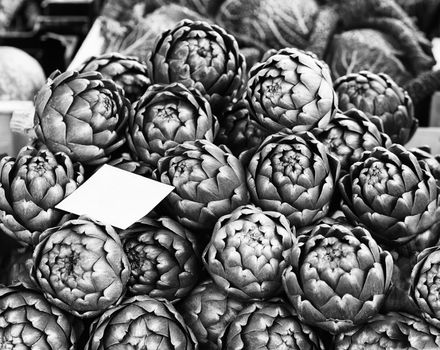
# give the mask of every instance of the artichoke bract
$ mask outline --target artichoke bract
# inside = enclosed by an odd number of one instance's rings
[[[439,290],[440,284],[439,279],[440,273],[439,269],[440,265],[440,249],[439,245],[434,247],[425,249],[417,256],[417,262],[413,268],[411,275],[411,281],[410,296],[421,312],[426,321],[438,328],[440,325],[440,315]]]
[[[328,66],[313,54],[294,48],[285,48],[269,56],[265,61],[255,65],[250,71],[246,97],[249,103],[251,114],[265,128],[273,132],[282,131],[289,131],[294,128],[298,130],[307,130],[317,125],[325,125],[332,117],[337,107],[337,96],[333,88],[333,84]]]
[[[236,103],[229,107],[228,107],[220,120],[220,128],[215,140],[215,144],[224,144],[238,157],[241,153],[250,149],[258,147],[269,134],[269,132],[261,127],[256,121],[250,118],[248,102],[244,99],[243,99]]]
[[[266,138],[256,151],[250,160],[247,170],[247,181],[252,201],[264,210],[278,211],[286,216],[292,225],[298,228],[307,226],[326,216],[330,208],[330,204],[335,190],[335,181],[339,178],[340,166],[339,161],[334,157],[326,153],[325,146],[320,142],[309,132],[287,135],[283,133],[274,134]]]
[[[208,350],[217,348],[217,342],[226,327],[246,305],[243,301],[239,301],[231,296],[220,288],[211,280],[206,280],[192,290],[188,297],[181,302],[177,307],[188,326],[193,332],[199,343],[200,349],[204,349]]]
[[[75,71],[68,71],[61,73],[57,71],[49,78],[47,82],[39,91],[35,97],[36,112],[34,120],[35,130],[39,140],[43,143],[53,152],[64,152],[74,161],[79,161],[86,165],[96,165],[103,164],[109,159],[109,155],[125,143],[125,130],[130,108],[130,103],[124,96],[123,90],[111,80],[104,79],[99,72],[87,72],[79,73]]]
[[[154,298],[162,298],[172,301],[176,301],[186,296],[197,283],[202,265],[198,249],[198,244],[194,236],[177,222],[167,217],[152,219],[145,217],[120,233],[121,240],[131,266],[131,274],[128,284],[128,291],[134,295],[148,295]]]
[[[114,166],[120,169],[124,170],[149,178],[153,178],[153,171],[154,171],[153,167],[141,161],[137,161],[133,159],[129,153],[124,152],[117,157],[110,159],[107,164]]]
[[[206,140],[198,140],[194,141],[188,141],[167,151],[165,157],[159,160],[157,170],[155,171],[156,177],[161,182],[176,187],[166,198],[165,203],[169,209],[169,215],[173,215],[182,225],[192,230],[202,233],[209,237],[215,224],[220,217],[249,202],[249,192],[246,185],[246,177],[244,167],[236,157],[225,147],[216,145]]]
[[[267,299],[278,295],[282,292],[281,283],[281,275],[286,265],[286,260],[295,240],[295,232],[290,229],[288,220],[281,214],[277,212],[264,211],[252,205],[246,205],[236,209],[231,213],[220,218],[214,228],[211,239],[206,247],[202,257],[206,268],[212,278],[219,287],[232,296],[245,300],[254,299]]]
[[[231,323],[227,328],[221,340],[223,350],[244,350],[265,349],[269,350],[290,349],[300,349],[321,350],[325,349],[322,341],[313,329],[299,321],[291,307],[280,299],[275,299],[265,302],[255,302],[243,309]]]
[[[32,246],[38,243],[38,236],[45,230],[59,225],[73,217],[72,215],[54,208],[57,204],[79,187],[84,182],[84,170],[81,164],[72,162],[66,154],[61,152],[54,154],[45,148],[38,149],[28,146],[21,149],[16,158],[7,156],[0,159],[0,230],[4,232],[22,244]]]
[[[440,346],[440,334],[438,329],[428,324],[424,321],[410,314],[395,312],[391,312],[384,315],[380,314],[372,318],[364,325],[356,329],[346,333],[342,333],[336,336],[334,342],[335,349],[342,350],[355,350],[359,349],[376,350],[402,349],[413,350],[426,349],[424,350],[438,349]]]
[[[147,73],[147,67],[135,57],[127,56],[117,53],[107,53],[102,55],[90,57],[82,66],[79,70],[81,72],[96,71],[102,74],[103,78],[112,80],[119,85],[124,91],[126,97],[132,102],[134,102],[139,99],[151,83]]]
[[[119,236],[111,226],[101,224],[85,217],[69,221],[59,227],[45,231],[40,237],[40,242],[35,248],[33,255],[33,265],[31,269],[31,277],[36,286],[43,291],[46,298],[53,304],[69,312],[78,317],[85,318],[94,317],[102,313],[111,306],[119,304],[126,291],[126,286],[130,276],[130,266],[129,261],[123,249]]]
[[[409,141],[417,129],[418,121],[414,116],[414,109],[412,101],[408,93],[395,83],[391,77],[383,73],[376,74],[368,71],[362,71],[358,73],[353,73],[340,77],[335,81],[334,85],[339,101],[339,107],[343,112],[353,108],[357,108],[366,114],[370,120],[376,124],[378,128],[390,136],[392,142],[404,145]]]
[[[157,84],[150,86],[138,102],[133,105],[133,113],[130,115],[127,136],[130,148],[134,157],[155,167],[159,159],[164,156],[165,151],[187,141],[192,141],[198,139],[205,139],[212,142],[218,130],[217,118],[212,113],[208,101],[195,89],[190,90],[180,83],[166,85]]]
[[[197,349],[197,342],[192,332],[186,325],[182,317],[170,303],[164,300],[155,299],[147,296],[136,296],[125,300],[121,305],[109,309],[92,323],[90,337],[85,348],[87,350],[148,349],[163,350],[192,350]]]
[[[317,139],[325,145],[329,153],[338,158],[341,164],[341,169],[345,171],[349,170],[350,166],[361,158],[363,152],[367,150],[372,150],[379,145],[386,148],[391,145],[391,141],[389,137],[378,129],[376,125],[370,121],[366,115],[361,111],[356,109],[352,109],[343,113],[337,112],[332,120],[328,124],[321,128],[314,129],[313,132]]]
[[[71,315],[63,311],[50,303],[38,292],[20,285],[6,287],[0,287],[0,347],[3,349],[28,349],[51,350],[80,350],[78,343],[81,330]]]
[[[239,51],[238,45],[234,37],[229,34],[222,28],[218,26],[199,21],[183,20],[176,25],[173,29],[165,31],[158,39],[152,51],[151,58],[147,61],[148,69],[152,82],[167,84],[175,82],[179,82],[188,87],[193,87],[199,90],[209,101],[215,114],[219,116],[227,105],[237,98],[241,97],[244,91],[244,81],[246,77],[246,63],[244,57]]]
[[[419,250],[425,248],[439,239],[440,231],[437,226],[440,216],[440,193],[435,180],[431,172],[420,165],[415,155],[400,145],[394,144],[387,149],[378,146],[372,151],[365,151],[360,161],[351,166],[349,174],[342,177],[339,183],[339,187],[342,198],[341,208],[349,220],[361,223],[366,226],[377,240],[391,248],[401,246],[405,244],[417,244]]]
[[[367,230],[359,226],[336,223],[319,223],[311,231],[309,235],[299,235],[297,244],[293,248],[288,259],[290,265],[285,270],[283,274],[283,286],[287,296],[297,312],[299,319],[307,324],[319,327],[333,334],[349,330],[364,323],[379,312],[390,286],[393,269],[393,262],[391,254],[381,249]]]

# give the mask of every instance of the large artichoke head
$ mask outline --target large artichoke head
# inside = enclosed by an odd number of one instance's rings
[[[381,249],[367,230],[359,226],[354,227],[347,224],[323,222],[316,225],[308,235],[300,235],[289,257],[289,265],[283,273],[283,285],[287,296],[297,312],[299,319],[307,324],[319,327],[334,334],[352,329],[356,326],[364,323],[370,318],[378,313],[384,301],[390,285],[393,268],[393,261],[390,253]]]
[[[159,159],[164,156],[165,151],[187,141],[193,141],[197,139],[205,139],[212,142],[218,130],[217,118],[212,114],[210,105],[197,89],[189,89],[179,83],[173,83],[167,85],[157,84],[150,86],[145,93],[133,107],[133,112],[130,116],[128,127],[128,142],[134,157],[155,167]]]
[[[16,349],[63,350],[80,350],[78,343],[81,330],[77,322],[75,322],[73,316],[63,311],[46,300],[43,295],[34,290],[26,288],[22,285],[17,285],[8,287],[0,287],[0,349]]]
[[[281,275],[286,265],[287,256],[295,241],[295,233],[290,230],[288,221],[281,213],[264,211],[252,205],[246,205],[236,209],[231,213],[220,218],[214,228],[211,239],[202,255],[207,270],[218,286],[231,295],[243,300],[256,299],[267,299],[279,295],[281,290]]]
[[[112,80],[118,84],[124,91],[127,98],[132,102],[134,102],[139,99],[151,83],[147,73],[147,67],[135,57],[127,56],[117,53],[108,53],[98,56],[93,56],[88,59],[79,70],[81,72],[92,71],[96,71],[102,74],[103,78]]]
[[[152,51],[151,58],[147,62],[152,82],[168,84],[174,82],[179,82],[188,87],[193,87],[199,90],[209,101],[216,115],[220,115],[226,106],[241,96],[244,90],[244,80],[246,76],[246,65],[244,57],[239,51],[238,45],[234,37],[218,26],[199,21],[183,20],[176,25],[173,29],[165,31],[158,39]]]
[[[345,171],[349,170],[350,166],[361,158],[363,152],[367,150],[372,150],[379,145],[386,148],[391,145],[391,141],[389,137],[378,129],[376,125],[370,121],[366,115],[361,111],[357,109],[352,109],[345,112],[337,112],[332,120],[326,125],[321,128],[314,129],[313,132],[318,140],[322,142],[326,147],[329,153],[338,158],[341,164],[341,169]]]
[[[110,80],[104,79],[99,72],[87,72],[79,73],[75,71],[67,71],[62,74],[55,72],[37,94],[35,98],[36,110],[34,124],[38,139],[43,143],[53,152],[64,152],[74,161],[79,161],[86,165],[98,165],[107,161],[110,154],[125,143],[125,137],[124,132],[130,109],[130,103],[124,96],[122,89]]]
[[[413,268],[411,275],[411,281],[410,296],[421,312],[426,321],[438,328],[440,325],[440,304],[439,299],[440,279],[440,246],[431,247],[426,249],[418,255],[417,262]]]
[[[28,146],[20,150],[17,158],[9,157],[3,157],[0,161],[0,229],[7,234],[22,244],[29,245],[37,244],[39,234],[49,228],[57,226],[71,218],[71,215],[54,208],[57,204],[74,191],[84,180],[84,168],[78,163],[74,164],[66,154],[61,152],[54,154],[45,148],[38,149]]]
[[[36,286],[43,291],[46,298],[53,304],[81,318],[94,317],[102,313],[109,307],[120,303],[126,291],[126,286],[130,276],[130,265],[118,235],[112,227],[95,222],[85,217],[81,217],[77,219],[68,221],[59,227],[45,231],[40,237],[40,241],[33,252],[33,265],[31,269],[31,277]]]
[[[247,183],[253,202],[264,210],[277,211],[285,215],[292,225],[298,228],[307,226],[327,215],[335,191],[335,183],[339,176],[340,163],[336,158],[326,153],[325,146],[320,142],[309,132],[294,134],[277,133],[266,138],[256,151],[248,165]]]
[[[313,54],[294,48],[284,48],[268,57],[265,61],[254,66],[249,73],[250,77],[247,86],[247,97],[252,114],[263,127],[274,132],[281,131],[288,131],[294,128],[306,130],[317,125],[325,125],[331,118],[337,107],[337,96],[333,88],[333,84],[328,66]]]
[[[228,214],[236,208],[249,202],[249,194],[246,184],[246,177],[244,167],[236,157],[226,147],[217,146],[206,140],[197,140],[195,141],[188,141],[167,151],[165,157],[159,160],[157,171],[157,178],[162,182],[175,187],[174,191],[169,194],[165,200],[170,210],[170,214],[174,215],[180,223],[191,230],[201,232],[210,237],[214,225],[221,216]]]
[[[395,82],[391,77],[383,73],[376,74],[368,71],[360,71],[362,72],[349,74],[341,77],[336,80],[334,85],[339,101],[339,107],[342,111],[346,111],[352,108],[357,108],[366,114],[378,127],[382,131],[389,135],[393,143],[405,144],[410,140],[418,126],[418,121],[414,116],[414,109],[412,101],[408,93],[399,86]]]
[[[155,299],[148,296],[136,296],[125,300],[121,305],[109,309],[92,323],[90,337],[86,345],[85,350],[92,350],[145,349],[166,350],[193,350],[197,349],[197,342],[192,332],[186,325],[182,317],[169,302],[161,299]]]
[[[391,248],[406,244],[415,245],[421,250],[436,242],[440,233],[437,225],[440,218],[440,191],[437,185],[436,180],[428,169],[420,165],[415,155],[400,145],[394,144],[389,148],[377,147],[372,151],[365,151],[360,161],[351,166],[350,173],[345,175],[340,181],[339,188],[343,199],[342,208],[347,217],[366,226],[377,240]]]
[[[173,302],[185,297],[197,283],[202,265],[197,241],[191,232],[187,230],[177,222],[167,217],[152,219],[145,217],[120,233],[123,246],[131,266],[131,274],[128,284],[128,291],[133,295],[148,295],[154,298],[163,298]]]
[[[244,308],[230,324],[227,328],[221,340],[223,350],[244,350],[265,349],[270,350],[289,349],[320,350],[325,349],[322,341],[313,329],[301,322],[294,314],[294,310],[288,305],[280,299],[273,299],[266,302],[255,302]]]
[[[220,336],[228,325],[246,305],[244,302],[234,298],[215,284],[212,280],[206,280],[192,290],[188,297],[179,304],[178,309],[189,327],[193,330],[194,334],[198,341],[201,349],[208,350],[217,348],[217,342]]]
[[[440,348],[440,334],[438,329],[428,324],[423,320],[410,314],[397,312],[390,312],[385,315],[379,314],[372,318],[364,325],[351,331],[337,335],[334,341],[334,348],[340,350],[355,350],[359,349],[374,350],[404,349],[411,350],[428,350]]]

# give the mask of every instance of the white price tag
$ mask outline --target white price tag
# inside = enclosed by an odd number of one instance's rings
[[[106,164],[104,165],[75,191],[56,206],[56,208],[79,215],[86,215],[94,219],[121,229],[125,229],[147,214],[169,194],[175,188],[173,187],[144,177]]]
[[[25,108],[18,108],[13,111],[10,122],[10,127],[11,131],[17,133],[27,135],[33,137],[34,135],[34,123],[35,107],[32,105]]]

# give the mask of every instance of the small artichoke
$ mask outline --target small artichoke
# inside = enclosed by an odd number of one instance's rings
[[[214,228],[211,239],[206,248],[202,257],[207,270],[217,285],[227,293],[242,300],[257,299],[267,299],[279,295],[281,291],[281,275],[286,265],[286,259],[295,241],[295,233],[289,227],[289,223],[283,215],[277,212],[264,211],[252,205],[246,205],[236,209],[231,213],[220,218]]]
[[[339,187],[343,202],[341,207],[347,218],[366,226],[377,240],[391,248],[406,244],[411,241],[410,245],[416,242],[420,250],[425,248],[438,239],[440,232],[436,224],[440,219],[440,191],[431,172],[420,165],[415,155],[400,145],[394,144],[387,149],[378,146],[372,151],[365,151],[360,161],[351,166],[350,173],[341,178]]]
[[[197,349],[197,342],[192,332],[186,325],[182,317],[169,302],[145,296],[136,296],[125,300],[121,305],[106,310],[97,320],[96,318],[91,327],[90,337],[86,345],[85,350],[115,350],[119,349],[172,350],[193,350]]]
[[[319,350],[324,349],[324,344],[313,329],[299,321],[291,307],[280,299],[275,299],[265,302],[255,302],[248,306],[239,313],[235,319],[231,322],[221,340],[224,350],[251,350],[260,349],[275,350],[284,349],[288,350],[301,349]]]
[[[413,268],[411,275],[411,281],[410,296],[421,312],[425,320],[439,329],[440,323],[440,314],[439,291],[440,284],[439,279],[440,274],[439,270],[440,264],[440,249],[439,245],[434,247],[425,249],[417,256],[417,262]]]
[[[414,116],[414,109],[412,101],[408,93],[395,83],[391,77],[383,73],[376,74],[368,71],[360,71],[362,72],[349,74],[341,77],[335,81],[334,85],[339,101],[339,107],[342,111],[346,111],[352,108],[357,108],[366,114],[378,127],[382,131],[389,135],[393,143],[405,144],[410,140],[418,126],[418,121]]]
[[[125,152],[116,157],[112,157],[107,164],[129,172],[149,178],[152,178],[154,169],[149,165],[141,161],[134,160],[128,152],[126,154]]]
[[[271,55],[264,61],[254,66],[249,73],[250,77],[247,86],[247,98],[252,114],[263,127],[273,132],[282,131],[289,131],[294,128],[298,130],[307,130],[316,125],[325,125],[332,117],[337,107],[337,96],[333,88],[333,84],[328,66],[313,54],[294,48],[285,48]]]
[[[332,120],[324,127],[312,130],[317,139],[325,145],[329,153],[338,158],[341,164],[341,169],[347,172],[352,164],[360,160],[363,152],[367,150],[372,150],[379,145],[386,148],[391,145],[391,141],[389,137],[378,129],[374,123],[372,123],[362,111],[356,109],[352,109],[343,113],[337,112]]]
[[[74,164],[66,154],[61,152],[54,154],[45,148],[38,149],[28,146],[21,149],[16,158],[10,157],[3,157],[0,161],[0,229],[7,234],[22,244],[32,246],[38,243],[38,236],[46,229],[57,226],[70,219],[71,215],[55,208],[56,205],[78,188],[84,180],[84,168],[78,163]]]
[[[246,76],[246,65],[244,57],[239,51],[238,45],[235,39],[219,26],[200,21],[182,20],[173,29],[165,31],[158,39],[152,51],[151,58],[147,63],[152,82],[167,84],[175,82],[179,82],[188,87],[193,87],[199,90],[209,101],[215,114],[220,115],[224,108],[244,93],[244,80]]]
[[[133,295],[148,295],[154,298],[163,298],[173,302],[185,297],[197,283],[202,265],[198,249],[198,245],[194,236],[175,221],[167,217],[162,217],[155,220],[145,217],[120,233],[123,246],[131,266],[131,274],[128,284],[128,292]]]
[[[218,129],[218,123],[216,117],[212,115],[211,108],[207,100],[195,89],[190,90],[180,83],[175,83],[167,85],[156,84],[149,87],[145,93],[133,107],[133,112],[130,117],[128,127],[128,142],[134,157],[155,167],[159,159],[164,156],[165,151],[187,141],[192,141],[198,139],[205,139],[212,142]]]
[[[247,183],[253,202],[264,210],[277,211],[285,215],[292,225],[298,228],[307,226],[327,215],[335,190],[335,182],[339,176],[340,165],[337,159],[326,153],[325,146],[321,143],[309,132],[288,135],[281,133],[274,134],[265,139],[256,151],[248,165]]]
[[[197,140],[195,141],[188,141],[167,151],[165,157],[159,160],[156,173],[156,178],[163,183],[174,186],[175,190],[166,197],[165,202],[168,206],[170,215],[174,215],[181,224],[191,230],[203,232],[209,237],[216,222],[220,217],[229,213],[236,208],[249,202],[249,194],[246,184],[246,177],[244,167],[236,157],[232,155],[226,147],[217,146],[206,140]]]
[[[147,73],[147,67],[135,57],[127,56],[117,53],[107,53],[99,56],[93,56],[88,59],[79,70],[81,72],[96,71],[102,74],[103,78],[112,80],[120,86],[124,91],[126,96],[130,102],[134,102],[139,99],[151,83]]]
[[[102,313],[111,306],[119,304],[125,292],[130,275],[130,264],[124,251],[119,237],[114,229],[110,226],[106,226],[85,217],[81,217],[75,220],[71,220],[59,227],[45,231],[41,236],[39,244],[35,248],[33,255],[33,265],[31,269],[31,277],[36,286],[43,291],[46,298],[53,304],[69,312],[78,317],[85,318],[94,317]]]
[[[293,248],[289,257],[289,265],[283,273],[283,286],[288,298],[294,307],[300,320],[310,325],[319,327],[333,334],[350,330],[364,323],[379,312],[390,286],[393,269],[393,262],[391,254],[381,249],[367,230],[359,226],[353,226],[336,222],[317,224],[311,231],[309,235],[299,235],[297,244]]]
[[[200,349],[207,350],[217,349],[217,342],[220,336],[224,331],[226,327],[247,304],[234,298],[220,288],[211,280],[206,280],[192,290],[188,297],[181,302],[178,309],[189,327],[194,333],[200,345]]]
[[[428,324],[422,320],[412,315],[405,313],[391,312],[384,315],[380,314],[372,318],[364,325],[349,332],[340,334],[335,337],[334,348],[340,350],[356,350],[360,349],[373,350],[387,350],[391,349],[408,350],[431,350],[440,348],[440,333],[438,329]]]
[[[98,165],[104,163],[109,159],[109,155],[125,143],[125,137],[124,133],[130,109],[130,103],[124,96],[123,90],[112,81],[103,78],[99,72],[87,72],[79,73],[75,71],[67,71],[61,74],[57,70],[48,80],[46,84],[40,89],[35,98],[36,111],[34,120],[35,130],[39,140],[43,143],[53,152],[64,152],[74,161],[79,161],[86,165]]]
[[[78,343],[80,332],[80,328],[71,315],[65,313],[57,307],[48,302],[41,294],[34,290],[28,289],[21,285],[17,285],[9,287],[0,287],[0,349],[16,349],[61,350],[80,350]]]
[[[261,127],[256,121],[250,118],[248,104],[246,100],[242,99],[228,108],[220,119],[220,128],[215,141],[216,144],[224,144],[238,157],[241,153],[247,150],[258,147],[269,134],[269,132]]]

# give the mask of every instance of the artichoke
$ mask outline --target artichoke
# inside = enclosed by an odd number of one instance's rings
[[[31,276],[36,286],[43,291],[46,298],[53,304],[81,318],[95,317],[111,306],[119,304],[125,292],[130,275],[130,266],[129,261],[124,251],[119,237],[114,229],[110,226],[106,226],[85,217],[81,217],[75,220],[71,220],[59,227],[47,230],[41,235],[40,240],[33,253],[33,265],[31,269]]]
[[[339,101],[339,107],[342,111],[346,111],[352,108],[356,108],[364,112],[378,127],[382,131],[390,136],[392,142],[404,145],[410,140],[418,126],[418,121],[414,116],[414,109],[412,101],[408,93],[395,83],[391,77],[383,73],[376,74],[368,71],[360,71],[362,72],[349,74],[341,77],[335,81],[334,85]]]
[[[347,217],[353,221],[361,223],[366,226],[377,240],[391,248],[407,244],[407,248],[416,244],[419,249],[424,249],[437,241],[440,233],[438,222],[440,218],[440,191],[433,176],[430,171],[420,165],[416,157],[402,146],[395,143],[387,149],[378,146],[372,151],[365,151],[360,161],[351,166],[350,172],[340,179],[339,188],[343,200],[341,208]]]
[[[340,165],[338,160],[331,155],[327,155],[325,146],[321,143],[309,132],[288,135],[281,133],[271,135],[261,144],[252,157],[248,165],[247,183],[253,202],[264,210],[278,211],[286,216],[292,225],[298,228],[307,226],[326,216],[329,211],[331,201],[335,191],[335,182],[339,176]]]
[[[254,66],[249,73],[250,77],[247,86],[247,98],[250,107],[251,113],[263,127],[273,132],[282,131],[289,131],[294,128],[298,130],[306,130],[316,125],[326,125],[331,118],[337,107],[337,96],[334,90],[328,66],[313,54],[294,48],[285,48],[269,56],[265,61]]]
[[[255,299],[267,299],[279,295],[281,291],[281,275],[286,265],[286,259],[295,241],[295,233],[289,227],[289,223],[283,215],[277,212],[264,211],[252,205],[246,205],[236,209],[231,213],[220,218],[214,228],[211,239],[206,247],[202,257],[207,270],[217,285],[230,295],[244,300]]]
[[[321,128],[312,130],[318,140],[322,142],[326,147],[329,153],[338,158],[341,164],[341,169],[347,172],[352,164],[358,161],[361,157],[363,152],[367,150],[372,150],[378,146],[389,147],[391,144],[390,138],[379,130],[367,117],[362,111],[356,109],[352,109],[343,113],[337,112],[330,123]]]
[[[51,304],[39,293],[34,290],[28,289],[19,284],[11,287],[0,287],[0,349],[16,349],[61,350],[70,350],[81,349],[77,343],[81,330],[71,315],[65,313],[57,307]]]
[[[417,256],[417,262],[413,268],[411,275],[411,281],[410,296],[421,312],[425,320],[439,329],[440,323],[439,282],[440,250],[439,245],[434,247],[425,249]]]
[[[278,298],[267,302],[255,302],[243,309],[227,328],[222,340],[224,350],[244,350],[265,349],[269,350],[288,349],[304,349],[317,350],[324,349],[324,345],[313,329],[303,324],[294,316],[294,312],[291,307]]]
[[[109,155],[125,143],[124,132],[130,109],[130,103],[124,96],[123,90],[112,81],[103,78],[99,72],[89,72],[79,73],[75,71],[67,71],[61,74],[57,70],[48,80],[45,86],[40,89],[35,98],[36,111],[34,123],[37,136],[52,152],[64,152],[74,161],[79,161],[86,165],[98,165],[104,163],[109,159]]]
[[[212,142],[218,129],[216,117],[212,115],[211,109],[207,100],[195,89],[188,89],[179,82],[167,85],[156,84],[149,87],[145,93],[133,107],[133,112],[130,117],[128,128],[128,142],[134,157],[155,167],[159,159],[164,156],[165,151],[187,141],[192,141],[198,139],[205,139]]]
[[[243,99],[228,108],[220,120],[220,128],[215,141],[216,144],[224,144],[238,157],[243,152],[250,149],[255,148],[260,145],[265,138],[270,134],[264,129],[254,120],[250,118],[248,102],[244,99]]]
[[[169,302],[162,300],[154,299],[147,296],[136,296],[124,301],[121,305],[111,308],[94,321],[91,327],[91,334],[84,350],[111,350],[124,349],[167,350],[190,350],[197,349],[197,342],[193,334],[184,322],[181,316]]]
[[[134,102],[139,99],[151,83],[147,71],[147,67],[135,57],[127,56],[117,53],[107,53],[99,56],[93,56],[88,59],[79,70],[81,72],[96,71],[102,74],[103,78],[111,80],[118,84],[124,91],[127,98],[132,102]]]
[[[80,186],[84,180],[84,168],[78,163],[74,164],[66,154],[61,152],[54,154],[45,148],[38,149],[28,146],[21,149],[16,159],[12,157],[3,157],[0,161],[0,229],[23,245],[33,245],[37,244],[40,233],[49,228],[60,225],[73,216],[55,208],[56,205]]]
[[[179,82],[188,87],[193,87],[199,90],[209,101],[215,114],[220,115],[224,108],[244,93],[244,80],[246,76],[246,65],[244,57],[239,51],[237,41],[223,29],[218,26],[199,21],[183,20],[176,25],[173,29],[165,31],[158,39],[152,51],[151,58],[147,63],[152,82],[168,84],[174,82]]]
[[[222,290],[211,280],[206,280],[192,290],[188,297],[181,302],[178,309],[189,327],[193,332],[199,343],[201,349],[211,350],[217,348],[217,342],[226,327],[237,315],[244,307],[246,304],[235,299]]]
[[[350,330],[364,323],[379,312],[390,286],[393,269],[393,262],[391,254],[381,249],[367,230],[360,226],[352,226],[338,222],[330,223],[323,222],[316,225],[311,231],[309,235],[300,235],[289,257],[289,265],[283,273],[283,286],[288,298],[294,307],[300,320],[310,325],[319,327],[333,334]]]
[[[161,182],[176,187],[166,198],[164,202],[168,205],[170,215],[174,215],[181,224],[191,230],[203,232],[209,237],[216,222],[220,217],[229,213],[236,208],[249,202],[249,194],[246,184],[246,177],[244,167],[236,157],[232,155],[226,147],[217,146],[206,140],[198,140],[194,141],[188,141],[167,151],[165,157],[159,160],[157,170],[155,171],[156,177]]]
[[[342,333],[336,336],[334,343],[334,348],[340,350],[355,350],[359,349],[376,350],[387,350],[391,349],[408,350],[431,350],[440,348],[440,334],[438,329],[428,324],[422,320],[412,315],[404,313],[391,312],[385,315],[378,315],[369,320],[366,324],[356,329],[346,333]]]
[[[131,266],[131,274],[128,284],[128,291],[134,295],[148,295],[154,298],[162,298],[172,301],[176,301],[186,296],[197,283],[202,264],[198,252],[198,246],[194,236],[175,221],[167,217],[162,217],[156,220],[144,218],[120,233],[123,246]]]

